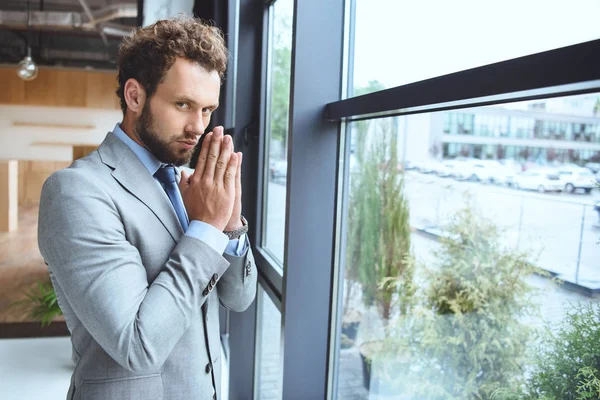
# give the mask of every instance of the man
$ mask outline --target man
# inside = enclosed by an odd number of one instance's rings
[[[107,136],[97,151],[54,174],[45,182],[41,196],[38,233],[40,250],[48,266],[57,297],[70,331],[75,364],[67,399],[215,399],[220,397],[220,376],[219,303],[234,311],[244,311],[255,298],[257,274],[245,232],[247,228],[241,214],[241,174],[242,154],[234,152],[231,138],[223,135],[222,126],[207,133],[193,174],[173,168],[187,163],[218,102],[220,83],[226,67],[227,51],[220,31],[189,17],[161,21],[138,30],[123,42],[119,50],[118,91],[125,118]]]

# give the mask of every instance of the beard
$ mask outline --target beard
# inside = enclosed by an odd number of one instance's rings
[[[189,162],[195,149],[193,148],[188,150],[184,149],[171,149],[170,146],[173,142],[180,140],[190,139],[185,133],[178,137],[166,139],[161,137],[155,130],[154,118],[150,109],[150,102],[146,101],[141,114],[135,124],[135,132],[137,136],[151,154],[153,154],[157,159],[163,163],[179,166],[183,165]]]

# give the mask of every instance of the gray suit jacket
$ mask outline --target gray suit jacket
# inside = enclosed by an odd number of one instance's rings
[[[220,396],[220,365],[219,302],[233,311],[244,311],[255,298],[257,276],[251,250],[241,257],[219,254],[202,241],[185,236],[169,200],[134,153],[110,132],[97,151],[50,176],[43,186],[40,204],[38,238],[41,253],[47,263],[59,303],[71,334],[75,367],[67,399],[135,400],[168,399],[211,399]]]

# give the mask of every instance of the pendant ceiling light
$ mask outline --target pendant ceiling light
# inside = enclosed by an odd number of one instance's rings
[[[28,51],[27,56],[23,60],[19,62],[17,69],[17,75],[22,79],[26,81],[30,81],[34,79],[38,76],[39,69],[37,65],[33,60],[31,56],[31,50],[28,46]]]
[[[24,42],[27,46],[27,56],[25,56],[23,60],[20,61],[17,67],[17,75],[25,81],[30,81],[34,79],[38,76],[39,69],[37,65],[33,60],[31,56],[31,49],[28,43],[28,39]],[[27,0],[27,26],[28,30],[27,33],[29,33],[30,21],[30,2],[31,1]],[[43,1],[40,6],[43,7]]]

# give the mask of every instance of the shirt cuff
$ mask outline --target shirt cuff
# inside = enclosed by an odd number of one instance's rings
[[[238,239],[233,239],[229,241],[225,249],[225,253],[235,256],[242,256],[245,252],[248,246],[247,240],[247,236],[244,232]]]
[[[204,242],[220,254],[223,254],[228,244],[228,239],[226,235],[213,226],[204,222],[196,220],[192,220],[189,225],[185,235],[195,238]]]

